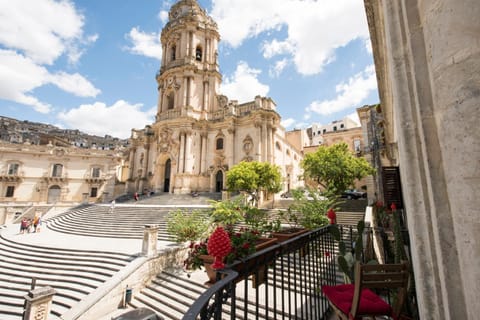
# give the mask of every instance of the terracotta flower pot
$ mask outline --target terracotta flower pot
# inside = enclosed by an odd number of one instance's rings
[[[309,231],[309,229],[292,227],[292,228],[285,229],[278,232],[274,232],[273,231],[272,236],[278,239],[277,243],[280,243],[288,240],[292,238],[296,237]],[[300,256],[303,257],[307,255],[308,255],[309,250],[308,243],[305,247],[301,248],[300,252]]]
[[[310,230],[303,228],[299,228],[291,227],[293,228],[284,229],[277,232],[272,232],[272,237],[276,238],[277,239],[277,243],[280,243],[292,238],[307,232]]]
[[[204,284],[210,284],[210,285],[216,282],[216,270],[212,268],[212,265],[214,261],[214,257],[209,255],[200,255],[199,258],[203,260],[204,265],[209,281]]]

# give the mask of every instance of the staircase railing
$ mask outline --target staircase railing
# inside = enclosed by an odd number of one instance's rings
[[[217,282],[212,286],[198,299],[184,315],[183,320],[204,319],[293,319],[324,319],[327,315],[328,303],[321,293],[321,285],[326,284],[332,285],[337,283],[337,275],[336,258],[337,246],[329,232],[328,227],[323,227],[296,237],[260,251],[217,272]]]

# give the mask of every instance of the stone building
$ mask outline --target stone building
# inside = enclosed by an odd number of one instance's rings
[[[219,192],[225,188],[225,175],[229,168],[242,161],[260,161],[275,164],[281,168],[285,189],[299,185],[299,163],[302,158],[300,151],[287,142],[284,128],[280,124],[281,116],[277,113],[275,103],[271,98],[256,96],[252,102],[239,104],[238,102],[218,93],[222,78],[217,58],[218,43],[220,39],[217,25],[198,4],[196,0],[180,0],[172,6],[169,13],[169,21],[161,32],[161,40],[163,52],[160,69],[156,76],[158,87],[158,106],[155,123],[140,130],[132,130],[127,189],[129,193],[150,190],[173,193],[206,192]]]
[[[381,103],[381,131],[379,136],[385,164],[398,169],[410,238],[417,299],[421,319],[479,319],[480,305],[477,300],[480,293],[480,279],[478,269],[480,262],[480,228],[478,187],[480,179],[480,130],[478,126],[480,105],[480,2],[476,0],[438,0],[396,1],[364,0],[371,37]]]
[[[311,145],[316,146],[321,145],[326,143],[325,139],[331,139],[336,136],[342,137],[346,135],[352,135],[352,129],[357,129],[357,132],[360,127],[356,122],[347,117],[343,119],[334,121],[326,125],[313,124],[311,128]],[[356,139],[354,150],[359,150],[360,146],[360,139]]]
[[[42,146],[26,144],[13,144],[0,142],[0,204],[0,224],[12,222],[14,212],[23,212],[29,206],[42,204],[51,205],[58,203],[78,204],[84,202],[96,202],[109,200],[115,196],[115,184],[117,172],[117,168],[121,162],[122,155],[113,151],[91,150],[71,147],[67,148],[50,145]]]

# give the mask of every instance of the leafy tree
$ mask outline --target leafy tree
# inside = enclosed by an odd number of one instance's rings
[[[266,162],[260,162],[256,161],[248,162],[243,161],[231,168],[226,175],[226,183],[228,190],[244,192],[251,196],[254,202],[258,204],[258,195],[263,191],[270,193],[275,193],[281,191],[281,173],[279,167]]]
[[[304,171],[304,176],[315,181],[327,191],[337,195],[350,187],[354,183],[355,179],[361,179],[366,176],[374,173],[375,171],[365,159],[360,157],[356,157],[353,153],[349,151],[347,144],[342,142],[328,147],[324,146],[320,146],[316,152],[312,153],[306,154],[301,164]]]

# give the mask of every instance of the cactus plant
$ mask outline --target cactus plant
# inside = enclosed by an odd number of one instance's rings
[[[357,227],[357,234],[354,243],[352,252],[347,252],[346,244],[341,236],[340,231],[337,225],[335,224],[330,225],[330,232],[333,238],[338,242],[339,250],[339,255],[337,260],[340,270],[344,273],[345,283],[352,283],[354,279],[353,278],[354,271],[353,273],[354,266],[356,261],[362,261],[363,247],[363,233],[365,228],[365,224],[363,220],[358,222]]]

